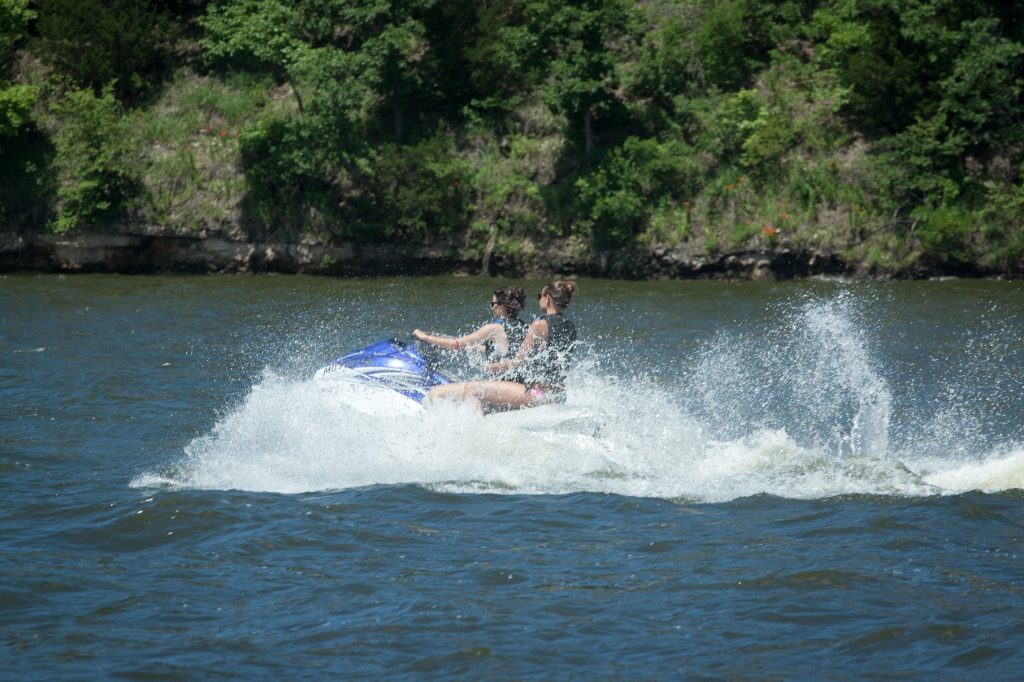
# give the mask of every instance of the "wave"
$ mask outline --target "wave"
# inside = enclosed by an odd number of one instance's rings
[[[223,415],[211,432],[189,442],[180,460],[164,472],[139,474],[132,486],[263,491],[297,493],[378,485],[415,484],[450,492],[553,494],[585,491],[702,502],[720,502],[761,493],[804,500],[852,494],[924,496],[979,490],[992,492],[1024,487],[1024,447],[1003,431],[979,437],[987,403],[969,402],[967,388],[955,393],[937,380],[907,397],[905,378],[896,392],[868,332],[867,311],[850,295],[827,299],[781,302],[772,312],[774,323],[741,325],[708,341],[670,380],[617,374],[629,361],[610,362],[597,351],[586,358],[570,382],[568,403],[484,417],[461,405],[442,405],[411,413],[389,410],[369,392],[357,408],[338,400],[336,385],[266,370],[238,406]]]

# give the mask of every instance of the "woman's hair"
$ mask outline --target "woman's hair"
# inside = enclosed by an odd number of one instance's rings
[[[542,289],[541,293],[550,296],[557,309],[561,310],[567,307],[570,303],[573,294],[576,288],[576,283],[569,281],[551,281]]]
[[[494,290],[493,294],[498,304],[504,307],[509,318],[517,319],[519,314],[525,306],[526,296],[524,289],[520,287],[502,287]]]

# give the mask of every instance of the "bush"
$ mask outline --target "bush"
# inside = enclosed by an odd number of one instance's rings
[[[333,160],[336,156],[330,131],[323,128],[321,120],[305,115],[287,117],[279,115],[255,121],[240,132],[240,155],[248,186],[248,194],[243,206],[248,230],[269,229],[286,239],[302,233],[319,234],[333,233],[339,225],[351,231],[353,221],[342,220],[346,207],[345,187],[351,185],[351,178]]]
[[[681,201],[694,195],[701,170],[691,147],[680,141],[673,140],[662,143],[656,140],[632,137],[606,157],[596,172],[577,181],[580,198],[596,248],[618,248],[632,245],[637,235],[644,231],[655,206],[663,200]]]
[[[15,48],[24,41],[27,36],[26,30],[29,23],[36,16],[35,12],[28,8],[28,0],[0,0],[0,81],[7,78],[8,72]]]
[[[707,82],[725,90],[731,90],[745,85],[767,60],[767,53],[779,38],[773,35],[777,14],[786,8],[763,0],[705,0],[699,3],[701,7],[701,19],[693,38]]]
[[[415,144],[408,145],[386,144],[380,147],[371,167],[373,192],[377,211],[377,235],[414,243],[450,235],[467,227],[469,210],[466,192],[469,176],[464,163],[457,157],[453,138],[440,130],[433,136]]]
[[[981,259],[983,265],[1018,274],[1024,273],[1024,165],[1016,170],[1013,176],[1000,183],[989,182],[987,201],[979,216],[985,222],[981,232],[984,250]]]
[[[32,110],[38,94],[38,87],[29,85],[13,85],[4,87],[0,84],[0,154],[5,142],[4,138],[14,137],[21,129],[33,125],[32,118]]]
[[[974,231],[976,216],[951,205],[935,208],[921,208],[914,212],[914,217],[919,220],[915,233],[920,242],[925,262],[936,265],[958,265],[967,262],[969,258],[969,241]]]
[[[124,201],[138,193],[139,181],[127,171],[132,147],[124,130],[121,107],[109,87],[98,97],[90,90],[72,90],[52,106],[60,124],[54,136],[55,158],[59,184],[57,191],[57,216],[50,228],[61,233],[93,226],[101,226],[122,209]]]
[[[510,244],[518,237],[541,236],[550,225],[546,222],[546,208],[540,187],[549,182],[554,171],[552,167],[561,148],[560,144],[551,144],[553,138],[510,135],[501,142],[492,135],[476,137],[472,144],[477,149],[466,161],[474,201],[470,244],[481,248],[493,233]]]
[[[40,56],[61,74],[71,78],[79,87],[91,87],[96,93],[113,81],[115,94],[123,101],[132,101],[163,80],[172,65],[180,30],[158,3],[142,2],[135,0],[41,0],[36,27],[39,35],[37,47]]]
[[[6,140],[0,140],[0,225],[1,229],[32,230],[46,224],[51,219],[56,183],[53,173],[53,147],[46,135],[32,125],[21,130],[19,134]]]

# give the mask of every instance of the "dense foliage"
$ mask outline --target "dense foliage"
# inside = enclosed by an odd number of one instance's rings
[[[627,263],[639,253],[666,246],[693,253],[796,246],[836,253],[870,272],[1024,272],[1024,5],[993,0],[511,0],[495,3],[472,0],[0,0],[0,219],[8,229],[101,230],[116,222],[187,233],[339,241],[460,244],[467,255],[518,250],[554,237]]]

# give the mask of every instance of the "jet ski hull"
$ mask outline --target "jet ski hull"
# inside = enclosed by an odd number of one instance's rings
[[[315,375],[316,379],[344,387],[345,391],[337,392],[344,397],[344,402],[359,406],[384,402],[399,410],[414,412],[421,408],[421,402],[433,387],[451,382],[449,378],[432,367],[431,363],[422,355],[414,343],[392,338],[378,341],[358,351],[341,357],[319,369]]]

